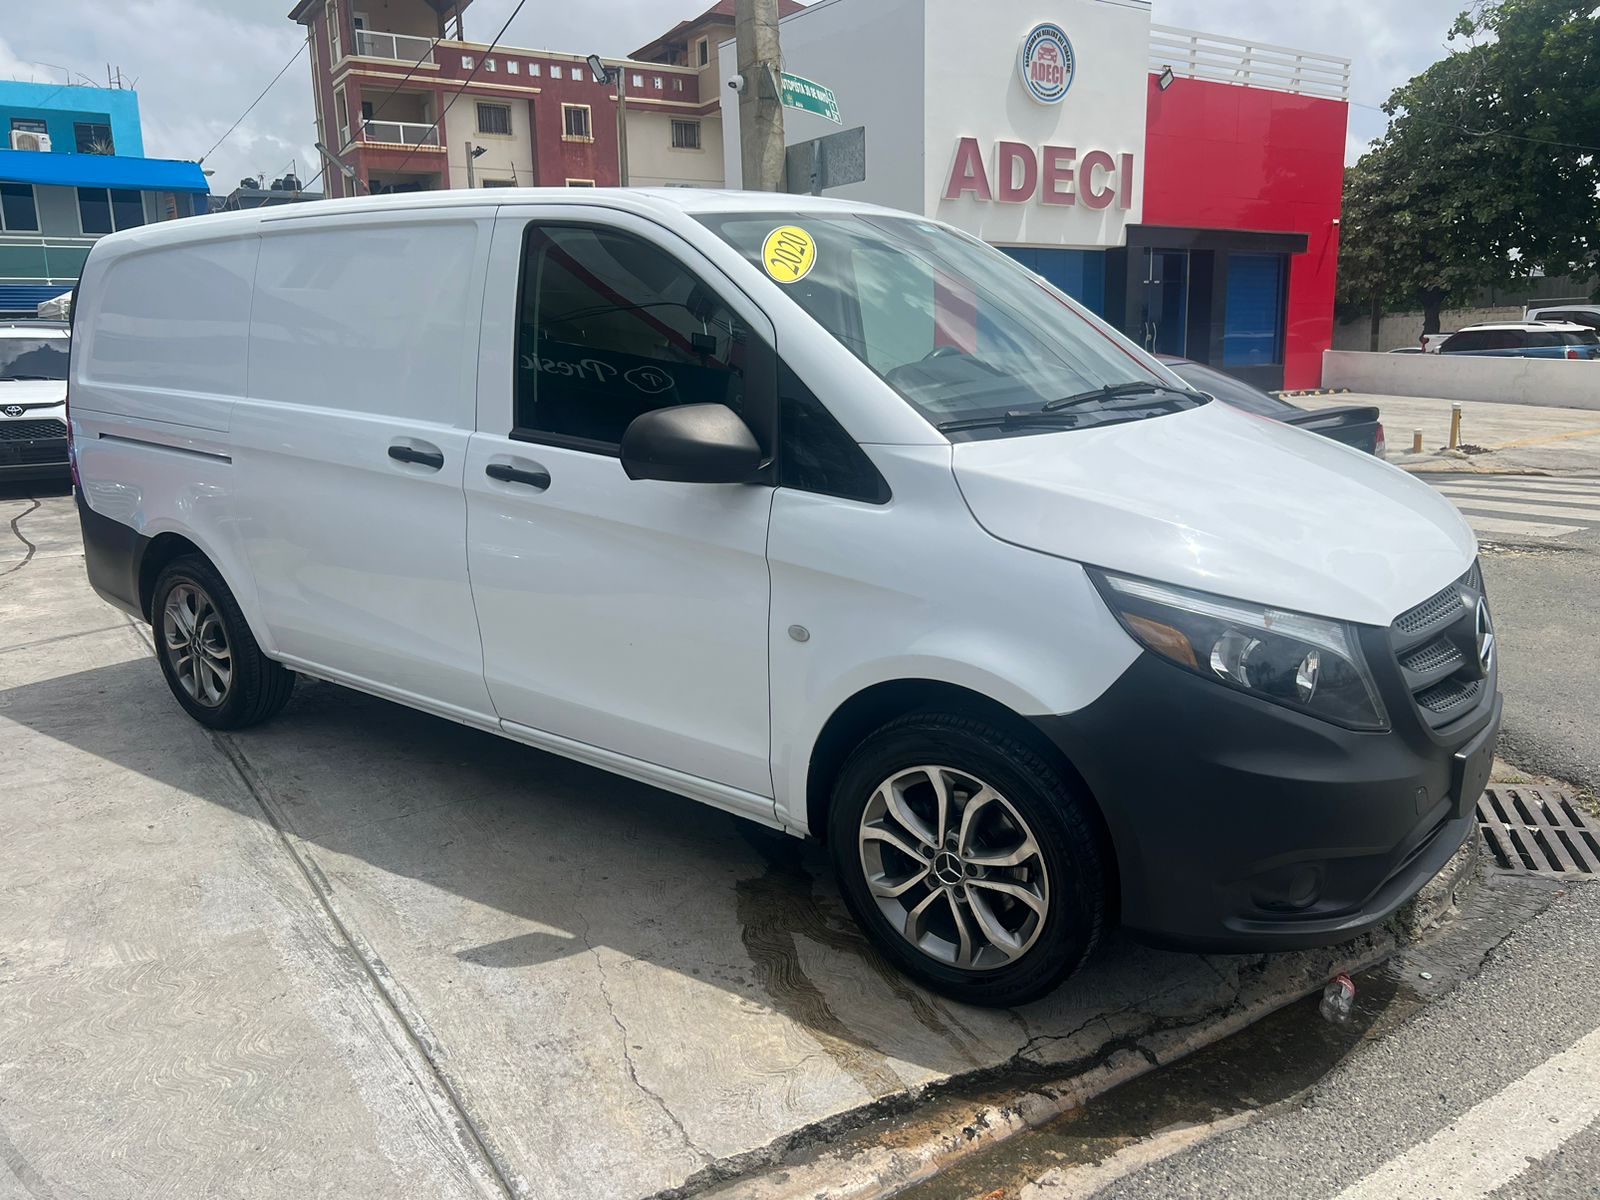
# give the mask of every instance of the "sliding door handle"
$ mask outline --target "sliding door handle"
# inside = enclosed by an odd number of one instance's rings
[[[524,469],[504,463],[491,463],[485,468],[485,473],[489,478],[506,483],[513,483],[527,486],[539,491],[544,491],[550,487],[551,477],[546,469],[536,466]]]

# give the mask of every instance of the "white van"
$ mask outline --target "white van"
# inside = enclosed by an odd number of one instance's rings
[[[676,190],[448,192],[291,206],[149,226],[98,241],[79,285],[69,407],[88,575],[102,596],[153,625],[162,668],[180,705],[206,726],[238,728],[282,709],[297,673],[342,684],[652,784],[790,833],[826,839],[852,911],[890,959],[930,987],[981,1004],[1039,996],[1077,968],[1113,921],[1162,943],[1225,950],[1329,944],[1385,920],[1467,837],[1500,724],[1494,643],[1471,531],[1443,496],[1367,454],[1212,401],[1001,253],[938,223],[869,206],[801,197]]]

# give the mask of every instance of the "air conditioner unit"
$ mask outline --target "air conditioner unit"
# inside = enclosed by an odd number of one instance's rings
[[[11,146],[12,150],[47,152],[51,151],[51,139],[48,134],[30,131],[15,130],[11,132]]]

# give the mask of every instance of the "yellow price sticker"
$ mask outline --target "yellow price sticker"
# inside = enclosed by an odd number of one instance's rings
[[[804,278],[812,269],[816,262],[817,248],[813,237],[804,229],[794,226],[782,226],[772,231],[765,240],[762,252],[763,265],[771,278],[782,284],[792,284]]]

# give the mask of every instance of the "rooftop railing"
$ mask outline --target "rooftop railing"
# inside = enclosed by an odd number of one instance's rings
[[[432,39],[410,35],[388,33],[366,30],[356,30],[356,47],[359,55],[386,59],[414,64],[419,62],[434,63]]]
[[[1150,72],[1160,74],[1168,65],[1177,76],[1253,87],[1342,101],[1349,100],[1351,59],[1172,27],[1151,25]]]

